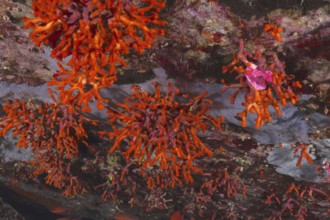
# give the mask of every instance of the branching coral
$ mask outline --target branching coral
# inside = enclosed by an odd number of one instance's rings
[[[34,28],[29,37],[39,46],[42,43],[51,47],[52,51],[51,56],[60,60],[69,56],[68,68],[62,68],[55,76],[49,85],[59,85],[56,87],[60,92],[60,98],[63,104],[75,102],[84,104],[83,111],[89,111],[88,102],[94,97],[98,102],[98,108],[101,108],[104,101],[99,94],[99,90],[105,87],[110,86],[116,81],[115,73],[117,64],[126,65],[125,61],[122,57],[123,54],[128,54],[131,48],[142,54],[145,48],[150,48],[153,41],[157,35],[164,35],[164,30],[155,28],[156,25],[164,25],[165,23],[159,19],[158,13],[165,5],[164,0],[110,0],[100,1],[92,0],[88,1],[84,0],[72,1],[73,0],[47,1],[34,0],[32,5],[35,18],[24,18],[25,24],[24,28]]]
[[[53,186],[58,189],[62,190],[62,196],[75,196],[79,194],[83,193],[87,191],[77,176],[73,174],[73,170],[72,166],[75,158],[68,158],[65,153],[61,153],[57,148],[52,148],[47,150],[46,150],[35,155],[34,159],[28,162],[34,167],[34,171],[31,176],[38,176],[43,174],[47,174],[44,179],[46,184]]]
[[[34,28],[30,35],[31,39],[38,45],[44,43],[53,48],[51,56],[60,59],[73,55],[68,63],[78,68],[87,64],[102,69],[106,64],[110,65],[110,74],[115,72],[114,66],[118,62],[125,64],[125,61],[119,55],[129,53],[129,48],[133,48],[141,54],[145,48],[151,47],[151,44],[157,34],[164,34],[164,30],[151,28],[152,25],[164,25],[164,22],[158,19],[158,14],[165,5],[164,1],[158,0],[110,0],[100,1],[92,0],[88,1],[84,0],[73,1],[69,0],[52,1],[46,1],[34,0],[32,3],[35,18],[24,18],[25,24],[25,28]]]
[[[267,196],[265,204],[269,206],[273,206],[277,207],[277,211],[273,212],[272,216],[267,219],[282,219],[283,217],[288,218],[294,216],[298,219],[309,219],[308,212],[308,206],[312,206],[315,201],[315,197],[320,197],[325,200],[329,200],[329,195],[321,190],[314,187],[315,186],[310,186],[302,187],[293,183],[288,187],[288,188],[283,196],[279,196],[278,192],[274,192]]]
[[[180,176],[183,176],[187,183],[192,182],[191,172],[201,173],[202,171],[194,165],[193,160],[204,155],[212,156],[213,152],[206,146],[203,143],[197,135],[200,131],[205,132],[209,127],[208,123],[213,124],[218,130],[223,118],[214,118],[206,113],[209,109],[208,105],[213,102],[205,98],[206,92],[189,100],[187,103],[180,103],[178,99],[187,99],[187,96],[183,94],[171,84],[168,84],[168,90],[164,95],[160,87],[157,83],[153,83],[155,90],[153,94],[145,92],[137,86],[132,87],[134,91],[130,97],[126,98],[125,103],[116,103],[117,109],[109,108],[107,112],[109,123],[119,122],[120,127],[113,126],[113,131],[104,131],[100,132],[101,136],[116,140],[109,152],[111,153],[120,148],[120,143],[127,139],[128,146],[123,153],[127,160],[136,159],[141,165],[141,171],[157,166],[162,170],[168,171],[172,181],[172,187],[176,182],[181,183]],[[151,181],[148,186],[154,186],[153,176],[149,176],[147,181]]]
[[[306,144],[304,143],[300,144],[299,141],[296,145],[292,144],[291,146],[295,148],[294,149],[293,154],[296,155],[300,151],[298,160],[297,161],[296,166],[301,168],[303,159],[305,159],[309,164],[313,164],[313,160],[309,153],[309,146]],[[279,145],[280,149],[282,149],[282,144]]]
[[[223,170],[218,168],[215,164],[212,168],[207,171],[208,173],[203,174],[202,184],[195,187],[184,188],[184,195],[188,197],[188,202],[184,208],[187,212],[191,213],[198,213],[198,216],[204,219],[221,219],[221,217],[226,216],[226,219],[235,219],[239,208],[232,203],[227,201],[237,199],[243,196],[245,197],[247,192],[246,187],[242,179],[238,176],[236,172],[228,172],[227,167]],[[227,197],[226,202],[223,202],[225,196]]]
[[[89,105],[93,99],[97,101],[96,106],[99,110],[104,109],[103,105],[106,101],[102,97],[99,91],[103,88],[105,88],[113,84],[114,81],[116,81],[116,76],[113,75],[95,76],[91,78],[84,72],[76,72],[67,70],[59,63],[60,72],[56,73],[54,78],[47,84],[50,86],[54,86],[59,92],[58,96],[62,103],[70,105],[74,105],[78,108],[84,112],[90,112],[91,110]]]
[[[229,72],[238,74],[236,78],[239,80],[239,84],[228,85],[227,87],[222,90],[223,92],[231,88],[237,88],[232,94],[230,98],[231,103],[234,103],[239,92],[244,91],[245,93],[245,100],[242,104],[245,108],[245,110],[237,114],[242,120],[242,126],[246,127],[246,118],[248,113],[252,113],[257,115],[255,126],[256,128],[260,128],[266,121],[272,120],[272,117],[269,111],[269,106],[273,107],[278,115],[282,115],[281,106],[286,106],[288,100],[293,104],[297,103],[298,98],[293,91],[293,87],[301,88],[301,84],[297,81],[292,83],[289,76],[285,72],[285,66],[278,58],[276,54],[272,54],[272,56],[267,59],[263,57],[260,51],[258,51],[254,54],[249,54],[244,48],[244,43],[241,39],[238,54],[236,55],[231,63],[223,68],[223,72],[225,73]],[[259,64],[254,64],[251,60],[255,60]]]
[[[217,193],[220,191],[225,192],[228,198],[232,197],[236,197],[239,193],[243,194],[245,197],[246,193],[246,187],[239,179],[234,176],[229,175],[227,170],[226,168],[221,176],[219,173],[215,173],[209,181],[204,182],[202,186],[201,187],[201,192],[205,190],[207,194],[212,195]]]
[[[7,115],[0,119],[0,136],[4,136],[11,130],[14,137],[18,136],[17,148],[31,148],[36,156],[29,162],[36,169],[35,174],[38,175],[46,172],[46,183],[61,189],[65,188],[64,195],[71,195],[83,190],[78,181],[70,172],[70,164],[78,155],[78,143],[88,144],[84,140],[88,136],[83,126],[83,121],[92,121],[83,117],[71,106],[57,103],[51,93],[55,103],[39,103],[30,101],[28,102],[23,102],[19,100],[9,101],[3,108]]]

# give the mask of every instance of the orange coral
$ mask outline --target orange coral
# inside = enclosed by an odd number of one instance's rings
[[[55,89],[59,91],[59,95],[58,96],[62,104],[74,105],[84,112],[91,112],[89,105],[92,99],[97,100],[96,107],[100,110],[104,109],[103,104],[107,101],[104,100],[99,92],[100,90],[109,86],[113,84],[116,80],[116,75],[93,76],[89,76],[86,72],[76,71],[78,72],[66,70],[63,66],[59,64],[60,72],[47,84],[50,86],[55,86]]]
[[[25,23],[24,28],[34,28],[29,37],[39,46],[42,42],[52,48],[51,56],[60,60],[70,56],[68,65],[64,70],[61,65],[61,70],[57,73],[49,85],[60,85],[56,87],[60,92],[60,98],[63,104],[67,104],[74,99],[78,103],[84,103],[83,111],[89,111],[87,104],[93,97],[98,101],[98,105],[99,109],[104,102],[99,93],[99,90],[105,87],[110,86],[116,81],[116,68],[117,64],[126,65],[125,61],[122,57],[123,54],[128,54],[131,48],[141,54],[145,48],[150,48],[153,41],[157,35],[164,35],[164,29],[155,29],[156,25],[164,25],[165,23],[159,19],[158,13],[166,6],[163,0],[109,0],[103,1],[89,0],[91,1],[81,0],[76,1],[64,0],[57,1],[53,0],[49,1],[34,0],[32,3],[35,18],[24,18]],[[63,87],[68,87],[68,90],[64,91]]]
[[[259,128],[267,121],[272,120],[272,117],[269,111],[269,106],[273,107],[278,115],[282,115],[281,106],[286,106],[288,100],[293,104],[297,103],[298,98],[294,93],[292,89],[294,87],[301,88],[301,84],[297,81],[292,83],[284,71],[284,66],[278,59],[276,55],[273,56],[271,61],[272,63],[268,65],[267,70],[261,71],[260,72],[265,75],[258,76],[257,80],[262,82],[265,86],[264,88],[259,85],[259,87],[255,86],[248,77],[253,74],[246,69],[255,69],[260,68],[247,59],[247,53],[244,49],[243,41],[240,42],[240,50],[231,63],[223,68],[223,73],[229,72],[239,74],[236,78],[240,83],[229,85],[221,90],[223,92],[231,88],[237,88],[230,97],[231,104],[235,102],[236,97],[241,91],[245,91],[245,101],[241,104],[246,108],[237,115],[242,119],[242,126],[246,127],[246,118],[249,113],[256,114],[255,127]],[[266,79],[266,71],[271,73],[271,79],[269,83]],[[252,55],[248,56],[252,58]]]
[[[111,153],[119,148],[121,142],[128,140],[128,147],[123,153],[127,160],[132,160],[136,159],[141,165],[141,172],[147,177],[149,187],[154,187],[156,183],[161,181],[149,175],[147,170],[154,166],[158,166],[160,170],[168,171],[173,183],[163,185],[170,185],[174,186],[175,182],[181,183],[179,176],[183,176],[187,183],[193,181],[191,172],[201,173],[201,170],[194,166],[193,160],[204,155],[212,156],[213,152],[201,141],[197,134],[201,131],[205,132],[209,126],[208,122],[212,123],[219,130],[222,118],[214,118],[207,114],[208,109],[207,105],[213,103],[205,97],[207,93],[205,92],[186,103],[180,104],[177,99],[182,98],[186,99],[187,97],[169,83],[168,90],[164,96],[158,84],[154,83],[155,93],[153,94],[145,92],[140,88],[136,86],[132,87],[134,91],[131,97],[126,98],[125,103],[116,103],[118,110],[109,108],[107,112],[109,123],[117,122],[122,126],[119,128],[113,126],[113,131],[107,132],[100,132],[101,136],[107,137],[115,140],[113,145],[109,152]]]
[[[42,174],[46,174],[44,179],[45,183],[63,191],[62,194],[64,196],[75,196],[79,194],[83,193],[87,191],[78,178],[78,177],[72,174],[72,169],[71,167],[73,163],[73,158],[67,158],[66,154],[59,151],[55,148],[53,148],[43,152],[39,152],[29,163],[33,166],[34,170],[31,176],[38,176]]]
[[[309,164],[312,164],[313,162],[312,158],[311,157],[308,152],[308,146],[305,144],[298,144],[295,148],[293,153],[296,155],[300,149],[300,155],[297,162],[296,166],[299,167],[303,166],[302,165],[302,160],[305,159],[306,159]]]
[[[85,120],[95,123],[90,120],[85,118],[76,112],[72,106],[58,104],[50,92],[50,94],[55,103],[39,103],[30,101],[28,102],[23,102],[19,100],[10,101],[2,108],[6,112],[6,116],[0,118],[0,136],[4,136],[11,130],[14,136],[18,136],[17,148],[31,148],[36,155],[29,163],[36,169],[35,174],[38,175],[43,173],[47,174],[45,178],[47,183],[61,189],[65,188],[64,195],[69,195],[76,194],[83,189],[76,178],[70,174],[70,161],[78,156],[78,143],[83,143],[88,144],[83,140],[88,136],[82,124]]]
[[[280,26],[276,26],[275,24],[269,23],[271,24],[266,24],[264,27],[263,31],[265,32],[269,32],[270,35],[274,37],[275,37],[277,42],[281,42],[282,40],[281,35],[280,35],[283,30],[284,29]]]

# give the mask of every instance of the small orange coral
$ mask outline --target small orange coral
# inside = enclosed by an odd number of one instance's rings
[[[282,115],[281,106],[287,106],[287,99],[293,104],[297,103],[298,98],[294,93],[292,87],[301,88],[301,85],[298,81],[294,82],[290,82],[290,78],[286,75],[284,70],[285,66],[279,61],[277,56],[275,54],[270,60],[270,64],[266,66],[267,70],[263,70],[258,66],[249,61],[247,57],[248,52],[244,50],[244,44],[241,39],[239,53],[236,55],[231,63],[223,68],[224,73],[229,72],[238,74],[236,78],[240,83],[228,85],[221,91],[223,92],[231,88],[235,88],[235,90],[230,97],[231,104],[235,102],[236,97],[241,91],[245,91],[245,101],[241,104],[246,108],[237,115],[242,119],[242,126],[246,127],[246,118],[249,113],[256,114],[257,116],[254,127],[259,128],[267,121],[272,120],[272,117],[269,111],[269,106],[273,107],[278,115]],[[248,57],[253,57],[250,53]]]
[[[206,92],[192,99],[186,103],[179,103],[178,99],[186,99],[187,97],[169,83],[167,93],[163,94],[159,85],[154,82],[155,94],[145,92],[137,86],[133,86],[134,91],[131,97],[126,98],[125,103],[116,103],[118,110],[109,108],[107,112],[109,123],[117,122],[122,126],[119,128],[113,126],[113,131],[107,132],[100,132],[101,135],[115,140],[110,152],[111,153],[119,148],[121,142],[128,140],[128,146],[123,153],[127,160],[136,159],[141,165],[141,169],[143,173],[150,168],[157,165],[162,170],[169,170],[173,183],[177,182],[182,183],[178,175],[182,175],[187,182],[193,182],[191,172],[201,172],[198,168],[194,166],[194,159],[205,155],[212,156],[213,152],[201,141],[197,134],[201,131],[206,132],[209,122],[219,129],[222,118],[214,118],[207,114],[208,109],[207,105],[213,103],[205,98]],[[151,187],[155,185],[154,177],[148,177],[148,185]]]
[[[280,35],[283,30],[284,29],[280,26],[276,26],[276,24],[269,23],[271,24],[266,24],[264,27],[263,31],[265,32],[269,32],[271,36],[275,37],[277,42],[281,42],[282,40],[281,35]]]
[[[308,152],[308,146],[305,144],[298,144],[295,148],[293,153],[296,154],[297,154],[300,149],[300,154],[296,165],[297,167],[301,167],[302,165],[302,160],[305,159],[306,159],[309,164],[312,164],[313,162],[312,158],[311,157]]]

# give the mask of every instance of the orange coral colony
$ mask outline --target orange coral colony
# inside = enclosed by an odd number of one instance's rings
[[[17,148],[27,148],[31,149],[35,155],[33,159],[28,162],[34,169],[33,175],[45,174],[46,183],[59,189],[63,189],[64,196],[77,195],[85,190],[74,175],[70,173],[71,162],[79,156],[78,144],[84,143],[87,146],[86,140],[87,134],[83,126],[83,121],[88,121],[94,123],[92,120],[85,118],[75,110],[72,106],[58,104],[51,93],[54,103],[50,104],[30,101],[24,102],[17,99],[13,101],[9,100],[7,104],[3,106],[3,110],[6,112],[6,116],[0,118],[0,136],[4,136],[11,130],[14,137],[18,136]]]
[[[197,135],[200,131],[205,132],[211,123],[219,130],[223,118],[214,118],[207,114],[211,101],[205,98],[206,92],[189,100],[188,102],[182,104],[176,99],[187,99],[187,95],[183,94],[177,89],[173,85],[169,84],[165,95],[161,90],[161,86],[155,83],[154,84],[155,93],[149,93],[136,86],[132,86],[134,91],[131,97],[126,98],[125,103],[116,103],[117,109],[109,108],[107,112],[109,123],[117,122],[121,125],[120,129],[114,126],[112,131],[106,131],[100,132],[101,136],[107,137],[114,140],[114,144],[110,151],[110,153],[120,148],[120,143],[127,139],[129,147],[123,153],[127,160],[137,160],[141,165],[143,170],[147,170],[153,166],[157,166],[162,170],[170,172],[173,187],[176,182],[181,183],[180,176],[183,176],[187,183],[192,182],[191,172],[201,173],[201,170],[194,165],[194,159],[205,155],[212,156],[213,152],[203,143]],[[148,180],[153,182],[150,176]],[[150,183],[150,186],[155,184]]]
[[[142,55],[144,48],[150,48],[157,35],[164,35],[164,30],[155,28],[157,26],[163,26],[166,22],[159,20],[158,12],[166,6],[164,0],[141,0],[137,1],[125,0],[109,0],[103,1],[89,0],[91,1],[81,0],[74,1],[66,0],[52,0],[48,1],[34,0],[32,4],[35,18],[24,18],[25,28],[32,28],[33,30],[30,34],[31,39],[39,46],[42,43],[52,48],[51,57],[61,60],[64,58],[70,57],[66,67],[60,66],[60,71],[55,74],[49,85],[55,85],[60,94],[59,97],[63,104],[72,103],[83,105],[83,111],[89,111],[88,102],[93,98],[98,101],[97,106],[101,110],[105,101],[101,97],[98,90],[112,85],[116,80],[116,66],[120,64],[125,67],[126,63],[122,56],[129,53],[130,49],[135,50]]]
[[[255,126],[257,129],[264,125],[266,121],[273,120],[269,110],[269,106],[273,107],[278,115],[282,115],[281,106],[287,106],[287,99],[293,104],[297,103],[298,98],[293,92],[292,87],[301,88],[301,84],[297,81],[292,83],[284,70],[285,67],[283,63],[279,61],[278,57],[275,55],[269,59],[270,64],[265,64],[265,67],[261,68],[261,65],[257,65],[249,61],[247,57],[254,57],[244,50],[244,44],[242,39],[240,42],[240,48],[238,54],[234,58],[232,62],[223,68],[224,73],[229,72],[238,74],[236,78],[240,82],[237,84],[228,85],[221,91],[224,92],[231,88],[237,88],[230,97],[231,104],[235,102],[236,97],[241,91],[245,91],[245,101],[241,104],[246,108],[241,112],[237,114],[242,120],[241,126],[246,127],[246,120],[248,113],[256,114]]]

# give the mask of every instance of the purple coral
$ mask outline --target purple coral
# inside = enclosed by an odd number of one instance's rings
[[[247,73],[245,76],[247,79],[250,85],[251,85],[257,90],[264,90],[266,87],[266,82],[270,82],[270,84],[273,80],[273,76],[272,78],[273,73],[272,72],[267,70],[265,71],[258,69],[258,67],[256,65],[252,64],[251,66],[246,68],[247,72]]]

